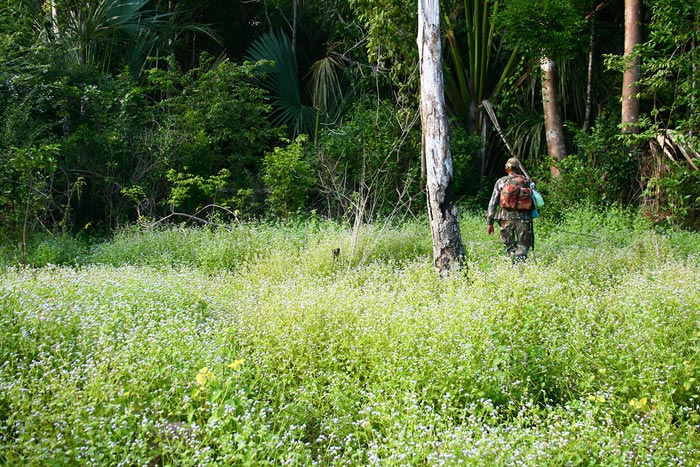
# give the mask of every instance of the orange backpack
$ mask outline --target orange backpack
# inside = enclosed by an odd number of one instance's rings
[[[524,176],[516,173],[512,173],[507,176],[506,181],[500,193],[500,207],[507,210],[529,210],[533,209],[532,190],[530,187],[530,180]]]

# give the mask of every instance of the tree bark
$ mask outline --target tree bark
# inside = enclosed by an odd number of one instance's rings
[[[60,36],[61,36],[58,24],[58,15],[56,3],[56,0],[50,0],[49,2],[52,31],[54,35],[54,40],[60,40]]]
[[[588,58],[587,77],[586,98],[585,117],[584,115],[583,129],[587,134],[591,125],[593,94],[593,69],[595,42],[595,16],[591,16],[591,30],[589,40]]]
[[[623,133],[632,134],[639,134],[639,129],[638,122],[640,105],[638,97],[639,91],[639,87],[638,82],[640,78],[641,61],[641,57],[633,51],[640,42],[641,38],[640,16],[641,0],[625,0],[625,20],[624,55],[626,66],[623,76],[622,103],[622,129]]]
[[[439,0],[418,0],[418,44],[420,65],[421,97],[422,149],[426,164],[426,189],[433,244],[434,267],[443,277],[463,267],[464,252],[460,232],[457,206],[452,202],[453,178],[453,171],[449,140],[447,118],[445,106],[441,46]]]
[[[540,64],[542,73],[542,94],[546,136],[546,141],[549,155],[552,161],[550,168],[553,177],[559,176],[559,170],[556,165],[557,162],[563,160],[566,156],[566,151],[561,101],[558,84],[558,74],[556,63],[547,57],[543,57]]]

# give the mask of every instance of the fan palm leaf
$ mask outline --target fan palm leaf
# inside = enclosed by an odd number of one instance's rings
[[[271,116],[273,125],[288,126],[292,131],[294,135],[306,132],[312,132],[316,118],[316,111],[310,106],[303,104],[295,55],[288,37],[280,31],[270,31],[252,43],[247,52],[246,59],[264,64],[262,70],[264,74],[262,86],[268,90],[272,100],[273,110]]]

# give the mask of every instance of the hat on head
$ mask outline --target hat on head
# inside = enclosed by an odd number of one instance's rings
[[[520,163],[518,159],[514,157],[508,159],[505,165],[506,170],[507,169],[514,169],[520,171],[520,167],[521,167]]]

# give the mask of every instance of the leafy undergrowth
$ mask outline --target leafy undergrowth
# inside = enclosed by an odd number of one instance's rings
[[[538,223],[538,244],[529,262],[514,267],[501,254],[497,239],[486,235],[482,218],[467,216],[462,223],[468,271],[442,280],[432,270],[429,226],[423,222],[367,227],[354,242],[351,231],[330,222],[289,225],[250,224],[215,230],[197,229],[129,230],[93,250],[72,266],[4,269],[0,289],[0,464],[9,466],[278,465],[668,466],[700,463],[700,342],[699,235],[690,233],[655,233],[618,212],[602,214],[580,211],[556,224]]]

